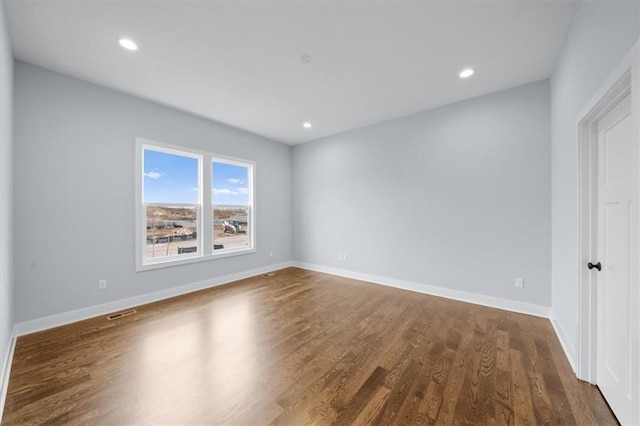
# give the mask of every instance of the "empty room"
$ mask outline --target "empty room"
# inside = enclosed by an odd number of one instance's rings
[[[0,0],[0,420],[3,425],[47,424],[402,425],[409,424],[584,425],[640,424],[640,28],[640,0],[290,0]]]

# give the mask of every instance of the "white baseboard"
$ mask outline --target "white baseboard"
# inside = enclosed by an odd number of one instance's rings
[[[5,356],[3,365],[4,367],[0,373],[0,422],[2,418],[7,394],[11,368],[17,337],[15,333],[15,326],[10,337],[9,347]]]
[[[563,327],[562,327],[555,316],[552,310],[550,317],[550,321],[557,337],[563,349],[571,367],[576,375],[578,376],[575,362],[576,358],[576,354],[574,346],[570,344]]]
[[[14,333],[17,337],[75,322],[150,303],[217,286],[292,266],[292,262],[281,263],[223,276],[141,295],[104,304],[89,307],[28,321],[19,323],[14,326]]]
[[[329,274],[373,283],[431,295],[499,309],[546,318],[550,318],[550,307],[538,305],[506,299],[436,286],[363,273],[356,272],[330,267],[294,261],[293,266],[305,269]]]

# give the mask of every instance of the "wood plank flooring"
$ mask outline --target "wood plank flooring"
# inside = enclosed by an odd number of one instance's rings
[[[289,267],[270,276],[257,277],[137,308],[138,314],[111,321],[101,317],[18,338],[2,424],[272,424],[304,425],[309,424],[365,425],[372,424],[549,424],[607,425],[617,423],[596,388],[576,379],[547,320]]]

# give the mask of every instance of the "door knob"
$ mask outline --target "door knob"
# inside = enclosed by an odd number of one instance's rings
[[[596,269],[599,271],[601,271],[601,263],[599,262],[595,264],[589,262],[587,266],[589,267],[587,268],[591,270],[595,268]]]

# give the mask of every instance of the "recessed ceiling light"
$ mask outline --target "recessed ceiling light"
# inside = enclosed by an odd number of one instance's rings
[[[124,48],[128,50],[132,50],[134,51],[138,49],[137,44],[132,41],[128,39],[123,38],[119,40],[119,44]]]
[[[309,122],[304,122],[303,125],[303,127],[309,129],[307,128],[311,128],[311,123]]]
[[[467,68],[463,70],[459,73],[460,78],[467,78],[473,75],[474,74],[474,70],[470,68]]]

